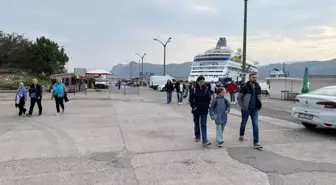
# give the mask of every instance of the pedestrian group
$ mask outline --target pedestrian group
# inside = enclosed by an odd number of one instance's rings
[[[262,108],[261,89],[257,81],[257,73],[251,73],[249,76],[249,81],[241,84],[239,90],[234,80],[229,84],[228,84],[226,89],[222,87],[217,88],[215,83],[213,81],[208,85],[205,84],[205,79],[203,76],[199,76],[195,82],[190,83],[189,94],[189,103],[191,108],[191,112],[193,116],[195,141],[197,142],[202,141],[203,146],[211,145],[211,143],[207,137],[207,119],[209,114],[211,119],[215,121],[216,127],[216,139],[219,147],[223,147],[224,140],[223,135],[224,129],[228,121],[228,116],[230,112],[230,108],[231,104],[236,104],[236,94],[238,91],[237,102],[241,111],[241,121],[239,133],[239,141],[243,142],[244,138],[246,125],[249,117],[251,117],[253,132],[253,144],[254,148],[259,149],[263,148],[259,141],[258,112]],[[183,99],[181,95],[185,92],[186,86],[180,81],[174,85],[169,79],[165,87],[167,94],[167,104],[170,104],[172,100],[172,92],[176,89],[178,104],[182,104]],[[230,102],[225,97],[227,91],[230,95]]]
[[[35,105],[36,104],[37,104],[39,112],[38,113],[39,116],[42,115],[42,102],[43,90],[41,85],[39,84],[37,79],[33,79],[28,91],[27,90],[22,82],[19,83],[19,87],[17,90],[15,98],[15,105],[19,110],[18,116],[19,115],[20,116],[25,115],[29,117],[31,117],[32,116]],[[56,82],[53,86],[52,90],[52,95],[51,99],[55,99],[56,111],[56,115],[61,115],[59,114],[64,113],[65,108],[63,103],[69,101],[67,97],[68,88],[62,83],[62,79],[57,77]],[[26,102],[28,98],[29,95],[30,99],[30,107],[28,113],[26,114],[27,109],[25,107]]]

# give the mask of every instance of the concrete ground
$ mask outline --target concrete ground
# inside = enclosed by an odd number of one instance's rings
[[[215,123],[208,119],[208,138],[214,144],[206,148],[193,141],[193,124],[189,106],[185,104],[180,106],[175,103],[169,105],[165,104],[165,94],[142,89],[139,96],[135,94],[122,95],[114,93],[110,95],[106,92],[89,92],[87,96],[81,93],[69,96],[71,101],[66,104],[66,110],[64,115],[56,117],[54,102],[49,99],[51,95],[46,95],[43,101],[43,116],[23,117],[17,117],[12,94],[0,94],[0,166],[0,184],[9,185],[29,185],[106,184],[145,184],[197,184],[270,185],[336,185],[336,135],[326,131],[310,131],[295,123],[269,116],[260,116],[260,139],[265,148],[263,152],[252,148],[252,141],[251,124],[248,124],[245,143],[238,142],[238,131],[240,123],[239,112],[233,108],[224,135],[225,141],[224,148],[217,148],[215,144]],[[274,107],[277,103],[270,104]]]

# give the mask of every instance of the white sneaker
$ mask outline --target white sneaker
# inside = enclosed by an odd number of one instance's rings
[[[57,113],[54,115],[59,116],[60,116],[60,113]]]

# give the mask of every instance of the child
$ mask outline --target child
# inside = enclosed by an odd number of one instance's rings
[[[210,108],[210,115],[212,120],[215,120],[216,126],[216,134],[218,145],[218,147],[222,147],[224,142],[223,135],[224,127],[226,126],[227,120],[227,115],[230,111],[230,104],[228,100],[224,97],[226,93],[225,89],[223,88],[219,88],[217,93],[217,97],[212,101]]]

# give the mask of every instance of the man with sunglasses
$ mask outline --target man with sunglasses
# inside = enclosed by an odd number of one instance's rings
[[[242,120],[240,128],[240,135],[239,139],[241,142],[245,140],[244,139],[245,130],[249,115],[251,118],[253,130],[253,135],[254,139],[253,140],[254,148],[258,149],[262,149],[263,148],[259,143],[259,138],[258,117],[258,112],[261,108],[262,106],[261,95],[261,90],[260,86],[257,81],[257,73],[251,73],[249,76],[249,81],[242,85],[239,91],[237,99],[239,105],[241,109],[242,116]]]

